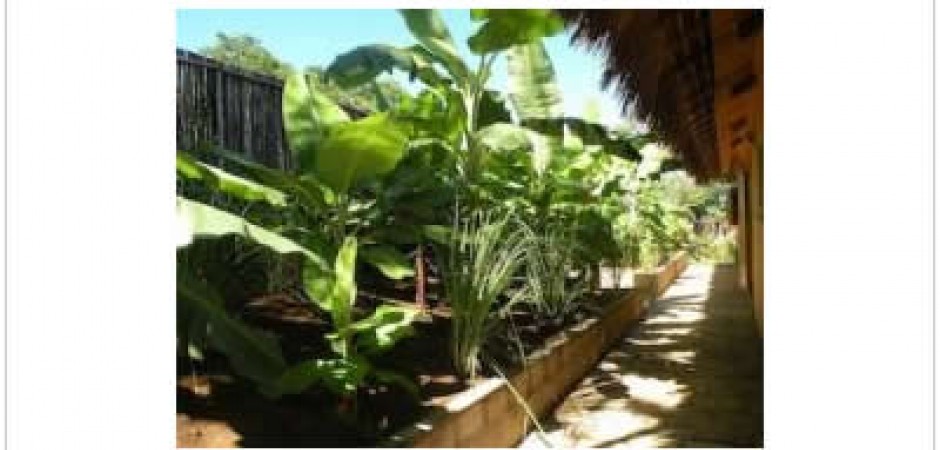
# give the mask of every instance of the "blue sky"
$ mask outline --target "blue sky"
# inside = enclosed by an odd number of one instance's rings
[[[335,56],[360,45],[379,43],[403,46],[415,43],[397,12],[393,10],[289,10],[283,9],[253,10],[177,10],[177,46],[191,50],[197,50],[212,43],[216,32],[252,34],[279,58],[297,67],[312,65],[328,66]],[[563,95],[567,115],[582,116],[588,102],[597,102],[602,121],[609,124],[622,122],[619,103],[612,91],[604,93],[599,86],[602,69],[602,59],[581,48],[569,46],[569,35],[565,33],[545,40],[546,47],[553,61]],[[479,25],[470,20],[468,10],[443,10],[442,15],[465,58],[475,58],[466,47],[465,41]],[[489,85],[506,93],[506,76],[505,57],[501,56],[497,61]]]

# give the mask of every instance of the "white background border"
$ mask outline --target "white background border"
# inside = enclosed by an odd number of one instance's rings
[[[176,7],[350,7],[349,2],[326,4],[303,1],[153,2],[16,0],[7,3],[6,70],[5,250],[7,347],[6,398],[9,448],[173,448],[175,432],[173,383],[174,281],[173,239],[174,55]],[[933,183],[933,4],[922,1],[860,2],[786,0],[777,2],[686,1],[598,2],[593,7],[765,7],[766,321],[765,442],[770,449],[861,448],[884,449],[930,449],[933,425]],[[359,2],[360,7],[466,7],[471,5],[421,0],[405,2]],[[505,1],[476,1],[474,7],[508,7]],[[515,6],[566,7],[571,3],[555,1]]]

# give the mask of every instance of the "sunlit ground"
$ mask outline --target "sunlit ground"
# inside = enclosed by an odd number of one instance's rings
[[[755,334],[748,339],[747,329],[752,326],[747,303],[740,298],[728,298],[734,294],[733,287],[725,286],[730,279],[725,276],[715,288],[711,285],[714,274],[711,266],[694,266],[668,290],[663,299],[655,303],[646,320],[621,340],[556,410],[553,416],[543,424],[548,442],[555,448],[592,447],[642,448],[684,446],[762,446],[762,383],[760,343]],[[545,448],[544,444],[534,432],[520,445],[525,448]]]

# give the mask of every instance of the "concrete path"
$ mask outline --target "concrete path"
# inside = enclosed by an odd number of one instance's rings
[[[762,342],[757,334],[749,300],[736,286],[734,268],[730,266],[693,265],[654,303],[645,320],[621,339],[543,424],[548,440],[553,448],[590,447],[644,448],[657,447],[763,447],[763,375]],[[521,443],[522,448],[546,448],[545,444],[534,432]]]

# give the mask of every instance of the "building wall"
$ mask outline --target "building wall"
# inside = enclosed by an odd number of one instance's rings
[[[749,258],[749,249],[750,245],[748,237],[749,232],[748,213],[750,208],[747,201],[747,179],[746,172],[739,170],[736,175],[737,215],[736,219],[737,223],[736,237],[737,241],[737,257],[738,283],[741,288],[745,289],[749,288],[748,276]]]
[[[756,323],[759,331],[763,336],[763,257],[763,52],[763,33],[759,32],[750,38],[726,40],[716,53],[716,77],[737,77],[735,71],[745,67],[754,76],[751,88],[740,91],[735,95],[728,94],[726,86],[716,87],[716,112],[719,124],[719,141],[723,146],[724,161],[728,161],[726,170],[736,170],[740,206],[738,211],[739,279],[741,286],[746,288],[753,302]],[[725,21],[739,20],[741,15],[734,11],[729,10],[715,15]],[[735,131],[722,128],[730,126],[735,121],[743,121],[744,125]],[[730,26],[724,22],[716,22],[716,35]],[[739,21],[733,28],[743,23]]]
[[[753,285],[752,294],[755,310],[755,316],[760,335],[763,336],[764,317],[763,312],[764,289],[763,280],[764,261],[763,220],[764,193],[763,116],[763,39],[761,34],[755,39],[754,52],[754,63],[758,73],[759,81],[756,85],[754,95],[756,104],[754,109],[755,127],[755,142],[753,142],[753,152],[751,160],[752,186],[751,192],[754,193],[752,201],[753,232],[752,237],[753,259]]]
[[[752,160],[752,165],[748,179],[748,191],[751,193],[748,206],[751,228],[749,249],[751,253],[750,258],[750,293],[753,300],[755,317],[759,333],[763,336],[763,220],[763,201],[762,182],[763,178],[762,155],[762,145],[757,145]]]

